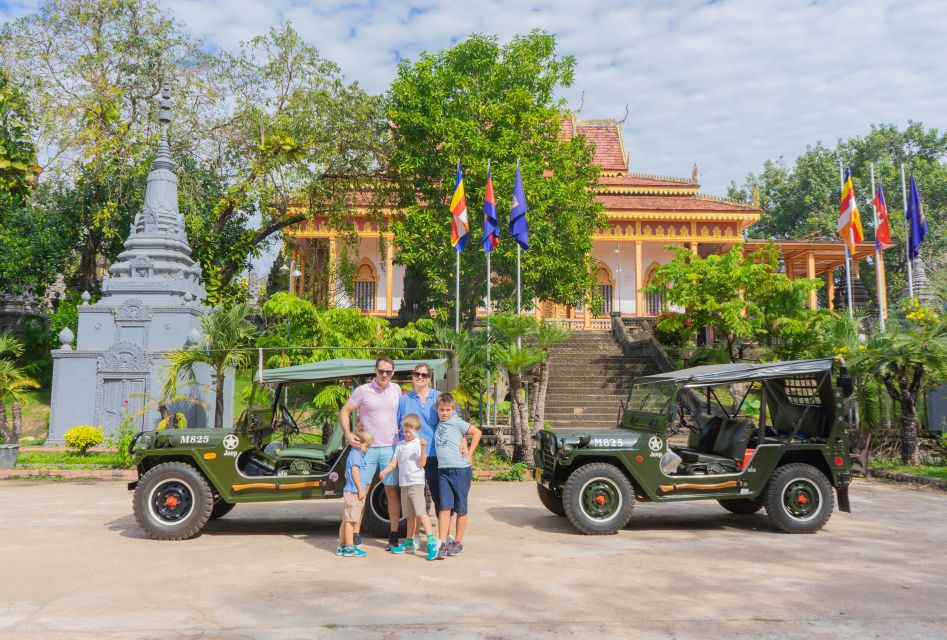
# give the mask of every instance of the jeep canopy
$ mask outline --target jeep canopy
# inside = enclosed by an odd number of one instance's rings
[[[701,366],[640,377],[635,380],[636,385],[667,383],[677,384],[686,387],[699,387],[713,385],[755,381],[777,378],[784,378],[826,373],[832,370],[833,358],[787,361],[767,363],[741,363]]]
[[[357,359],[340,358],[282,368],[262,370],[262,382],[270,383],[315,382],[333,380],[352,377],[373,375],[375,370],[375,359]],[[394,360],[395,372],[411,372],[417,364],[425,363],[433,368],[435,380],[443,378],[448,366],[448,361],[444,359],[421,359],[417,360]]]

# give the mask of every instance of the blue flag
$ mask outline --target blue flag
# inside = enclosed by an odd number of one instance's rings
[[[529,249],[527,219],[526,221],[527,204],[521,176],[519,162],[517,162],[517,167],[514,187],[510,220],[509,226],[510,234],[519,245],[524,249]]]
[[[488,166],[488,172],[486,190],[483,209],[484,214],[483,227],[483,237],[482,246],[485,252],[489,253],[498,246],[499,240],[499,230],[496,209],[496,204],[490,171]]]
[[[910,189],[907,209],[905,215],[909,223],[910,229],[908,236],[908,250],[909,254],[912,259],[918,257],[919,253],[919,247],[926,235],[928,229],[915,179],[911,174],[910,181]]]

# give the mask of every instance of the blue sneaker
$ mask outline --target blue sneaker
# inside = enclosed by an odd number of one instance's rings
[[[362,548],[362,542],[361,537],[359,533],[355,533],[353,537],[353,545],[357,548]]]
[[[336,553],[337,556],[343,556],[345,549],[344,545],[343,547],[341,544],[337,546]]]
[[[404,554],[406,550],[405,546],[402,544],[397,545],[393,546],[388,550],[393,554]]]
[[[445,542],[439,544],[439,548],[437,554],[437,559],[440,560],[448,558],[448,544]]]
[[[439,542],[429,542],[427,545],[427,560],[431,561],[435,560],[438,556],[438,552]]]
[[[456,556],[461,554],[464,549],[463,544],[455,540],[454,542],[448,545],[447,551],[447,555],[452,556]]]
[[[343,551],[343,557],[365,557],[368,553],[362,549],[353,546]]]

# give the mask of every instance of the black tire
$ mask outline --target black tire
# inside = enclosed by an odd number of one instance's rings
[[[202,473],[191,464],[180,462],[170,462],[157,465],[144,474],[138,484],[133,497],[133,508],[135,517],[140,526],[151,538],[161,540],[181,540],[190,538],[198,534],[210,519],[214,504],[212,490]]]
[[[234,508],[235,504],[226,502],[223,499],[219,499],[214,503],[210,517],[210,520],[215,520],[223,517],[229,513]]]
[[[741,515],[751,515],[763,508],[763,502],[762,498],[753,498],[751,499],[736,499],[718,500],[718,503],[724,508],[734,514]]]
[[[818,468],[802,463],[793,463],[777,468],[764,491],[764,504],[768,515],[777,528],[787,533],[813,533],[823,527],[830,518],[834,509],[834,499],[833,488],[824,474]]]
[[[579,531],[588,535],[605,535],[614,534],[627,525],[631,517],[635,502],[633,487],[628,479],[618,467],[608,463],[592,463],[580,467],[573,472],[566,481],[563,492],[562,502],[566,516]]]
[[[371,535],[382,538],[388,538],[390,531],[390,522],[387,509],[387,498],[382,481],[377,481],[368,489],[362,520],[362,530],[367,532]],[[399,523],[398,531],[400,538],[405,536],[407,527],[406,519],[402,517]]]
[[[537,483],[537,490],[540,502],[551,512],[558,516],[565,516],[566,514],[561,496],[557,496],[555,491],[549,489]]]

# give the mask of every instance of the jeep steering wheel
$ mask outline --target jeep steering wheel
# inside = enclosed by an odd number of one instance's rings
[[[279,408],[281,419],[278,426],[280,431],[282,431],[286,436],[300,433],[300,430],[292,415],[287,408],[281,405]]]

